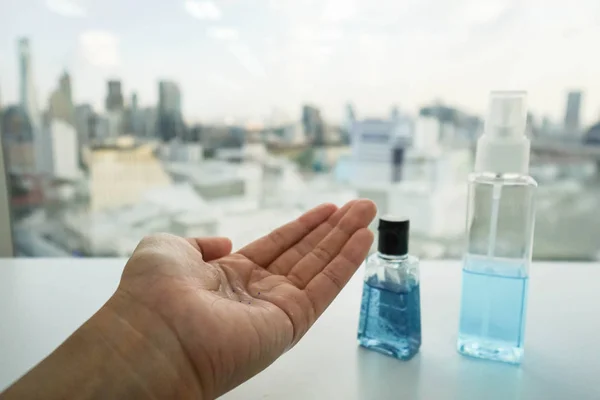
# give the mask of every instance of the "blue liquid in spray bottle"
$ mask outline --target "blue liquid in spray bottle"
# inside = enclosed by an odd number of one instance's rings
[[[530,143],[524,134],[526,113],[524,92],[494,92],[491,96],[490,110],[484,135],[478,140],[475,172],[469,176],[469,199],[467,217],[467,248],[464,256],[460,321],[457,350],[464,355],[516,364],[521,364],[524,352],[524,338],[529,271],[533,239],[535,210],[534,206],[537,183],[528,174]]]

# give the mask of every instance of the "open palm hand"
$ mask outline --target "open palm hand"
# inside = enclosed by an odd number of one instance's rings
[[[373,239],[372,233],[366,228],[377,212],[374,204],[367,200],[355,200],[338,209],[333,205],[322,205],[232,254],[230,240],[222,238],[185,239],[170,235],[159,235],[146,238],[140,243],[124,270],[118,293],[141,305],[171,329],[186,356],[205,398],[217,397],[264,369],[300,339],[334,299],[367,255]]]

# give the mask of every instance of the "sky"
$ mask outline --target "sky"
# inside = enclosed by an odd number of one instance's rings
[[[18,101],[17,37],[30,37],[34,76],[39,106],[45,107],[63,69],[71,73],[75,103],[91,103],[98,111],[103,110],[107,79],[121,79],[127,101],[135,91],[142,107],[156,105],[159,79],[171,79],[181,86],[184,117],[190,122],[224,118],[266,118],[275,114],[298,119],[303,102],[318,105],[327,120],[340,121],[346,102],[354,103],[359,117],[384,116],[394,104],[411,113],[436,100],[484,115],[489,90],[528,90],[530,110],[539,117],[546,115],[557,121],[563,119],[568,89],[584,90],[583,121],[590,124],[600,117],[600,53],[596,50],[600,31],[600,3],[596,0],[167,0],[2,0],[0,7],[0,101],[4,104]]]

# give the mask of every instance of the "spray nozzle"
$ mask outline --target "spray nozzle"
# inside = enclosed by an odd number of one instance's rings
[[[491,93],[488,113],[488,117],[486,121],[486,133],[496,137],[511,137],[524,135],[525,130],[527,106],[526,105],[526,92],[522,91],[496,91]]]
[[[475,170],[479,172],[506,173],[528,173],[530,143],[525,134],[526,116],[527,111],[526,104],[526,92],[520,91],[498,91],[491,93],[490,98],[488,117],[486,121],[484,134],[478,139],[475,163]]]

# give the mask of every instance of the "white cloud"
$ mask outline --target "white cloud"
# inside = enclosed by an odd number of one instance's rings
[[[328,56],[332,54],[333,53],[333,49],[331,46],[323,45],[322,46],[318,46],[315,50],[315,53],[320,56]]]
[[[297,20],[314,19],[315,15],[315,10],[322,4],[322,0],[269,0],[269,8],[281,18],[291,18]]]
[[[184,4],[184,8],[191,16],[200,20],[219,20],[222,15],[220,9],[211,1],[206,1],[186,0]]]
[[[370,49],[380,49],[384,48],[388,45],[390,41],[390,37],[388,35],[380,33],[361,33],[358,37],[357,43],[361,46],[367,47],[365,48]]]
[[[289,33],[291,40],[298,42],[321,42],[328,44],[341,40],[344,36],[344,31],[339,28],[330,26],[322,29],[320,26],[312,24],[304,24],[291,27]]]
[[[228,41],[233,41],[239,39],[239,34],[237,30],[233,28],[227,27],[210,27],[207,31],[208,36],[214,39]]]
[[[80,35],[79,40],[80,51],[86,62],[94,66],[101,67],[116,67],[119,63],[119,39],[112,33],[107,31],[91,30],[85,32]]]
[[[320,36],[322,40],[329,41],[336,41],[340,40],[344,37],[344,33],[341,29],[330,27],[324,29],[320,31]]]
[[[46,0],[45,3],[47,8],[51,11],[62,16],[67,17],[82,17],[86,16],[86,10],[81,1],[77,0]]]
[[[503,0],[490,0],[482,1],[478,0],[476,1],[468,1],[461,4],[458,17],[466,24],[484,24],[493,22],[508,10],[512,6],[512,2]]]
[[[323,19],[328,22],[342,22],[350,20],[356,17],[358,13],[358,5],[356,0],[327,0],[324,6],[323,15]]]

